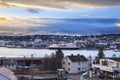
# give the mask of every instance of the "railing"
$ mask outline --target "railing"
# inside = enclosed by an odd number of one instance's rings
[[[120,68],[118,68],[112,67],[114,68],[111,67],[99,65],[92,65],[92,67],[100,68],[100,70],[108,71],[111,72],[116,71],[114,70],[120,71]]]

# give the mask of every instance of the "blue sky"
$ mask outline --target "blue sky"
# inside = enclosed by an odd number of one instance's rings
[[[80,22],[80,19],[107,19],[114,18],[118,19],[118,20],[114,22],[113,20],[109,26],[110,31],[114,33],[115,32],[119,33],[120,22],[119,17],[120,19],[120,0],[78,0],[0,0],[0,33],[15,34],[27,34],[36,32],[41,33],[45,33],[46,31],[52,33],[56,32],[63,33],[69,33],[73,32],[75,34],[80,34],[81,30],[91,32],[87,34],[91,34],[91,33],[94,27],[94,33],[109,33],[111,32],[100,30],[103,29],[103,23],[100,23],[100,21],[96,21],[94,21],[94,25],[98,26],[99,23],[99,29],[98,27],[91,26],[89,22],[87,23],[83,22],[85,21]],[[70,22],[72,20],[70,19],[74,19],[75,20],[70,23],[65,19],[69,19]],[[84,26],[87,28],[80,27],[81,23],[86,23],[82,26]],[[108,27],[106,23],[104,23],[104,27],[106,28]],[[106,20],[101,20],[101,21],[105,21]],[[50,19],[45,19],[48,18]],[[87,20],[90,21],[92,20]]]

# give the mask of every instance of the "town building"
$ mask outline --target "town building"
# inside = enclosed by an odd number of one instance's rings
[[[15,70],[16,68],[16,62],[15,58],[11,58],[1,57],[0,60],[0,66],[5,66],[7,68],[11,70]]]
[[[11,58],[1,57],[0,60],[0,66],[4,66],[9,69],[11,70],[22,69],[30,69],[32,65],[34,68],[35,69],[41,69],[42,65],[42,59],[40,58],[36,58],[36,57],[32,59],[32,58],[25,57],[23,58]]]
[[[72,53],[72,55],[64,57],[62,61],[62,68],[66,70],[64,71],[67,71],[69,73],[77,73],[87,71],[89,68],[89,63],[87,58],[82,55],[77,54],[79,55],[73,55]]]
[[[99,69],[100,71],[104,71],[102,72],[106,74],[106,77],[113,77],[120,78],[120,57],[115,57],[113,58],[108,58],[100,59],[100,63],[98,64],[93,64],[92,67],[95,68]]]
[[[41,63],[42,65],[41,58],[32,58],[34,59],[30,58],[17,58],[15,59],[16,63],[16,69],[30,69],[31,67],[31,65],[34,69],[38,69],[38,70],[42,67]]]

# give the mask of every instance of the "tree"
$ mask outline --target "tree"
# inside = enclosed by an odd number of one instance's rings
[[[50,57],[50,63],[49,67],[50,65],[50,70],[55,71],[56,71],[57,67],[55,66],[57,65],[56,62],[56,57],[54,53],[52,53]]]
[[[62,60],[64,56],[64,55],[61,49],[58,49],[55,54],[53,52],[50,56],[50,57],[47,55],[46,54],[44,60],[43,65],[45,70],[49,70],[56,71],[57,69],[62,68]]]
[[[116,54],[113,54],[112,56],[113,58],[117,57]]]
[[[41,69],[45,70],[49,70],[50,68],[49,63],[50,65],[50,58],[46,53],[45,56],[42,61],[42,64],[43,68]]]
[[[92,56],[90,54],[88,57],[89,63],[90,68],[92,65]]]
[[[99,62],[98,56],[95,56],[94,61],[93,59],[93,64],[98,64]]]
[[[103,48],[99,48],[99,50],[98,55],[99,59],[106,57],[105,56],[103,52]]]
[[[96,63],[99,64],[99,60],[105,57],[104,53],[103,52],[103,48],[101,46],[98,50],[98,54],[96,58]]]
[[[57,69],[60,68],[62,68],[62,60],[64,56],[64,55],[61,49],[58,49],[56,52],[56,56],[55,54],[56,58],[56,63]]]

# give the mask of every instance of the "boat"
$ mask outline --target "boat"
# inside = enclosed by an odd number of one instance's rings
[[[80,48],[78,47],[72,43],[63,43],[65,44],[61,43],[63,44],[52,44],[48,46],[48,49],[58,49],[71,50],[76,50]]]

